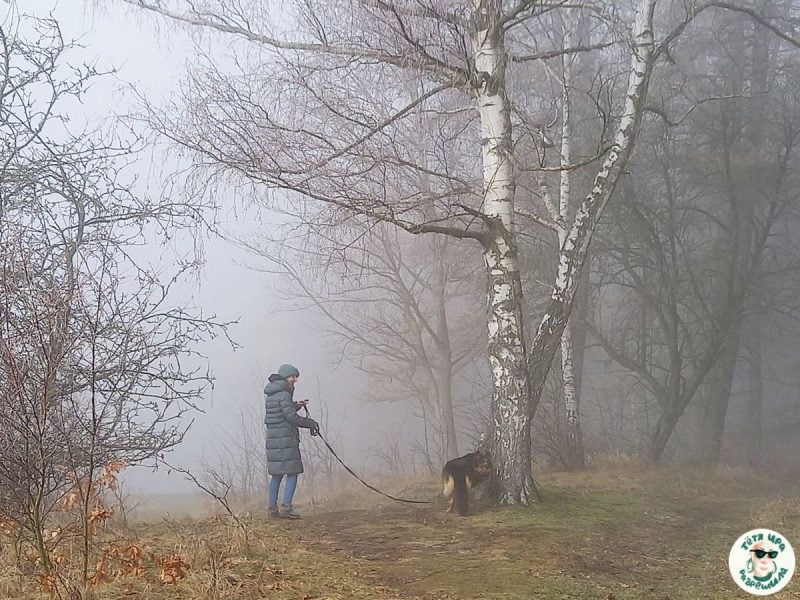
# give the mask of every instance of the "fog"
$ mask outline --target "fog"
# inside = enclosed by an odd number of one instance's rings
[[[8,0],[0,11],[0,533],[0,597],[265,597],[486,598],[723,598],[735,591],[777,591],[789,584],[796,562],[790,543],[800,532],[800,0],[534,2],[530,0]]]
[[[140,253],[157,265],[165,256],[191,254],[199,244],[203,261],[201,269],[188,275],[174,291],[174,303],[188,301],[225,321],[236,321],[228,331],[237,348],[222,336],[201,345],[199,351],[205,356],[215,384],[189,418],[194,422],[184,442],[167,457],[170,463],[202,474],[204,463],[214,463],[228,436],[238,436],[242,413],[259,418],[263,411],[263,388],[269,375],[287,361],[302,370],[296,396],[310,399],[309,410],[316,417],[327,410],[330,426],[345,443],[339,453],[352,464],[364,466],[370,459],[370,449],[380,442],[386,430],[417,435],[417,419],[401,406],[366,401],[363,377],[325,343],[324,322],[308,311],[298,312],[276,295],[276,288],[285,289],[288,284],[277,275],[264,272],[265,261],[240,248],[232,239],[246,239],[282,224],[280,215],[264,215],[244,206],[229,189],[220,200],[219,229],[225,237],[201,232],[201,239],[180,235],[166,253],[160,246]],[[115,71],[95,83],[73,115],[76,122],[107,123],[138,108],[133,88],[158,104],[175,93],[195,50],[191,39],[181,28],[159,26],[155,21],[117,3],[86,3],[79,0],[35,0],[22,9],[38,16],[51,15],[59,22],[65,38],[78,40],[82,48],[69,51],[68,62],[93,64],[99,71]],[[166,145],[151,145],[128,175],[138,176],[143,193],[159,194],[164,181],[179,164]],[[196,492],[194,485],[162,466],[158,471],[143,467],[126,470],[125,479],[129,493]]]
[[[582,22],[569,9],[541,18],[542,36],[518,42],[508,72],[511,119],[474,100],[492,94],[467,77],[472,65],[453,33],[429,36],[441,55],[398,60],[390,22],[346,24],[335,8],[296,12],[208,15],[177,1],[203,28],[178,23],[161,4],[144,11],[123,3],[36,0],[22,9],[56,18],[66,37],[81,40],[66,59],[115,73],[96,80],[70,115],[74,122],[129,127],[149,141],[126,172],[140,194],[214,204],[214,233],[201,229],[171,233],[169,242],[131,250],[145,262],[169,267],[179,256],[203,259],[172,289],[172,302],[191,304],[231,325],[227,333],[199,345],[214,379],[183,443],[168,455],[168,462],[199,471],[223,457],[246,423],[259,427],[263,384],[277,366],[288,361],[302,371],[298,394],[325,423],[348,462],[367,471],[408,469],[432,475],[445,459],[472,449],[483,432],[507,479],[519,479],[506,501],[528,501],[530,466],[580,468],[601,457],[623,455],[649,461],[760,463],[777,443],[794,448],[800,414],[795,367],[797,251],[793,153],[793,60],[765,38],[769,31],[794,48],[794,38],[746,12],[706,14],[685,31],[674,6],[653,13],[662,42],[649,58],[625,52],[614,18],[641,29],[632,6],[613,5],[614,19]],[[172,491],[192,488],[179,477],[137,467],[124,475],[133,491]],[[259,25],[272,34],[320,39],[320,60],[257,32]],[[326,28],[359,49],[329,47]],[[352,68],[343,57],[354,53],[380,60]],[[568,48],[580,36],[605,40],[596,47]],[[725,24],[719,47],[703,36]],[[486,148],[514,142],[513,157]],[[743,40],[737,28],[749,36],[736,53],[722,50]],[[499,219],[514,250],[492,224]],[[231,39],[225,19],[238,23]],[[294,32],[294,18],[309,31]]]

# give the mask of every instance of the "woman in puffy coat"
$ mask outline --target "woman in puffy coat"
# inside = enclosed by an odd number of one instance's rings
[[[315,420],[296,414],[308,401],[293,402],[294,388],[300,374],[297,368],[287,363],[279,368],[278,373],[269,376],[269,382],[264,388],[265,399],[266,447],[268,470],[270,476],[268,509],[271,517],[292,518],[301,518],[292,509],[292,500],[295,492],[299,473],[304,472],[299,445],[300,439],[299,428],[306,428],[311,430],[312,435],[318,433],[319,427]],[[278,496],[281,483],[285,476],[286,480],[281,508],[278,510]]]

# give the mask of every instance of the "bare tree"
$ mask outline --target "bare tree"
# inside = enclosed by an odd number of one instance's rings
[[[50,552],[64,538],[44,536],[56,512],[67,506],[79,508],[75,533],[81,541],[80,586],[90,581],[91,538],[100,509],[95,504],[106,470],[151,461],[180,442],[188,425],[181,415],[192,409],[211,379],[193,345],[225,331],[224,325],[192,309],[171,304],[168,291],[186,267],[170,272],[144,268],[131,258],[132,247],[160,233],[183,227],[193,227],[200,207],[136,196],[124,169],[136,152],[139,143],[88,129],[75,135],[66,128],[65,106],[85,92],[96,73],[90,68],[63,71],[64,56],[69,50],[55,20],[21,18],[12,3],[0,29],[0,42],[5,50],[0,68],[0,242],[0,410],[4,425],[0,434],[0,515],[16,523],[36,553],[49,586],[61,582]],[[34,39],[27,40],[20,31],[33,31]]]
[[[522,81],[535,75],[536,62],[592,48],[557,48],[531,53],[529,32],[547,26],[547,14],[562,8],[525,1],[510,3],[483,0],[466,7],[445,2],[402,5],[343,1],[299,4],[291,32],[277,32],[266,13],[253,5],[195,4],[135,2],[130,3],[187,24],[228,35],[270,55],[277,66],[267,79],[261,60],[257,69],[226,75],[212,65],[191,75],[183,108],[149,114],[154,127],[203,160],[212,176],[226,176],[290,192],[338,223],[341,214],[353,213],[394,224],[412,233],[438,233],[481,242],[487,280],[488,353],[493,381],[493,450],[503,502],[524,502],[531,500],[530,421],[571,307],[575,288],[595,224],[632,149],[652,65],[654,1],[639,3],[631,37],[631,71],[617,132],[591,192],[577,210],[565,238],[552,301],[534,339],[534,351],[529,365],[523,323],[514,202],[516,188],[513,103],[506,81],[509,73]],[[425,141],[433,161],[424,167],[418,163],[420,137],[406,117],[419,107],[427,114]],[[423,170],[429,176],[424,190],[409,184]],[[615,25],[625,13],[611,14],[600,4],[598,12]],[[535,111],[516,124],[522,131],[525,123],[541,123]],[[480,149],[480,164],[476,164],[468,148]],[[608,37],[598,47],[607,47],[613,39]]]
[[[715,30],[719,43],[740,48],[749,43],[753,54],[690,48],[676,55],[684,67],[674,76],[685,80],[693,61],[704,76],[694,78],[665,97],[665,106],[653,109],[660,117],[646,136],[648,151],[634,165],[634,176],[627,182],[602,247],[600,284],[606,289],[605,310],[616,305],[620,310],[601,320],[594,333],[612,359],[637,377],[656,403],[659,418],[652,424],[647,458],[653,462],[660,458],[682,414],[695,398],[702,402],[705,419],[703,457],[711,465],[718,461],[727,410],[742,339],[749,317],[763,313],[764,278],[759,274],[779,256],[791,262],[778,230],[790,213],[794,198],[785,185],[794,178],[795,132],[784,125],[796,109],[786,104],[771,110],[764,94],[768,86],[764,78],[770,69],[763,61],[765,36],[777,37],[748,12],[716,15],[704,25]],[[796,57],[791,52],[776,64],[775,90],[785,86]],[[688,135],[703,149],[702,155],[684,152]],[[758,357],[754,356],[752,376],[758,379]],[[754,380],[753,396],[759,404],[759,385]],[[765,124],[766,113],[772,117],[773,127]],[[706,74],[713,63],[713,76]]]
[[[475,275],[467,265],[451,246],[449,238],[430,238],[420,245],[409,235],[379,223],[350,244],[341,258],[332,258],[343,243],[328,236],[302,244],[286,239],[259,239],[245,245],[257,255],[267,259],[270,269],[288,278],[283,296],[294,310],[313,309],[324,316],[333,351],[368,376],[368,389],[362,394],[367,401],[409,403],[431,416],[444,436],[443,455],[436,457],[436,462],[459,455],[454,408],[454,390],[459,372],[474,361],[479,343],[481,324],[479,297],[475,292]]]
[[[211,60],[190,72],[181,103],[159,110],[151,106],[146,117],[153,127],[194,157],[196,190],[202,194],[210,182],[235,182],[262,197],[264,188],[285,192],[270,197],[270,206],[293,207],[292,212],[320,224],[338,225],[355,216],[392,224],[414,234],[435,233],[480,243],[487,285],[487,351],[493,384],[491,444],[503,503],[526,503],[533,499],[530,466],[530,424],[554,356],[560,347],[594,231],[634,148],[654,65],[660,57],[668,61],[671,47],[697,17],[719,9],[741,13],[794,45],[785,23],[733,2],[696,2],[663,7],[663,26],[655,27],[656,0],[640,0],[629,5],[603,2],[575,5],[524,0],[477,0],[467,5],[442,0],[398,3],[355,0],[296,3],[290,23],[273,22],[269,4],[246,3],[127,0],[129,4],[230,41],[237,58],[224,70]],[[529,346],[524,329],[516,200],[523,181],[518,173],[532,163],[529,151],[546,145],[548,102],[541,103],[542,63],[566,55],[594,51],[609,52],[609,63],[625,62],[626,81],[612,87],[624,97],[610,103],[609,124],[592,161],[555,167],[560,171],[599,163],[591,187],[568,222],[562,224],[560,210],[531,212],[528,219],[563,235],[551,297]],[[542,44],[539,39],[552,40],[552,15],[568,11],[589,11],[598,25],[595,39],[584,45]]]

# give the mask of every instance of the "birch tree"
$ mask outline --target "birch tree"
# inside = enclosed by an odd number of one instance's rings
[[[130,0],[129,4],[186,26],[228,46],[232,55],[226,65],[210,60],[189,72],[182,99],[169,107],[149,107],[146,117],[154,128],[194,158],[193,190],[201,195],[209,184],[234,183],[262,200],[266,189],[284,192],[268,195],[270,208],[292,204],[321,222],[340,223],[354,215],[400,227],[413,234],[434,233],[480,243],[487,286],[487,352],[493,384],[491,445],[497,473],[499,498],[506,503],[527,503],[533,498],[530,465],[530,424],[554,355],[559,351],[594,231],[634,150],[654,66],[660,57],[669,62],[671,48],[700,15],[722,10],[734,11],[756,21],[778,37],[794,42],[784,24],[737,3],[715,2],[663,5],[655,27],[657,0],[639,0],[631,6],[600,2],[583,5],[549,4],[530,1],[477,0],[467,5],[445,1],[395,3],[348,0],[297,3],[284,11],[286,22],[274,19],[269,4]],[[626,62],[621,102],[612,102],[609,123],[610,139],[600,139],[599,165],[590,188],[567,223],[554,223],[547,211],[532,210],[528,219],[562,235],[552,295],[529,344],[523,321],[523,300],[517,207],[522,170],[534,161],[519,149],[542,146],[552,102],[541,103],[542,63],[566,55],[599,50]],[[549,45],[552,14],[587,10],[600,25],[594,39],[584,46]],[[563,165],[558,169],[595,168],[592,159],[584,165]],[[424,114],[422,134],[411,114]],[[427,186],[417,186],[421,172],[427,175]]]
[[[507,77],[532,85],[540,61],[593,48],[541,48],[525,33],[545,26],[550,11],[569,9],[526,1],[477,0],[468,6],[445,2],[399,4],[358,2],[306,3],[296,7],[297,20],[285,31],[254,6],[197,5],[138,2],[131,3],[183,23],[225,35],[278,64],[267,77],[261,60],[257,70],[245,68],[230,76],[214,65],[192,72],[183,104],[149,115],[156,129],[202,159],[211,174],[290,192],[289,198],[305,199],[324,211],[354,213],[393,224],[415,234],[436,233],[480,242],[487,280],[487,350],[493,380],[492,443],[502,502],[527,503],[533,498],[530,465],[530,420],[569,314],[575,287],[595,224],[632,149],[652,65],[654,0],[638,3],[630,37],[622,40],[630,51],[630,79],[617,134],[588,195],[567,230],[554,293],[547,315],[538,329],[529,358],[522,316],[522,292],[515,220],[515,128],[543,122],[535,110],[524,119],[515,118]],[[408,130],[406,116],[419,106],[426,113],[428,151],[437,167],[427,169],[431,186],[424,191],[403,186],[421,169],[415,160],[419,135]],[[599,48],[614,40],[610,25]],[[608,6],[599,4],[598,13],[606,16]],[[479,152],[480,164],[470,158]]]
[[[560,55],[560,72],[548,65],[553,78],[559,82],[561,90],[558,106],[560,113],[558,124],[560,138],[557,159],[553,165],[549,164],[544,154],[540,160],[543,166],[549,167],[557,178],[557,198],[553,198],[548,170],[539,171],[537,181],[541,198],[549,221],[548,225],[556,233],[556,247],[559,251],[566,242],[575,208],[573,198],[578,189],[575,185],[574,150],[578,141],[573,122],[577,120],[573,108],[574,101],[573,96],[580,93],[575,83],[575,64],[582,57],[580,53]],[[556,426],[556,430],[563,430],[559,444],[564,446],[562,462],[567,469],[583,468],[585,464],[579,413],[579,385],[584,345],[578,344],[578,364],[576,369],[575,352],[575,339],[580,340],[582,326],[576,326],[574,319],[565,326],[560,345],[561,367],[561,388],[563,396],[563,411],[556,411],[557,415],[563,414]],[[565,48],[583,47],[587,44],[582,37],[583,23],[571,11],[565,11],[557,25],[561,42]],[[592,120],[590,115],[583,113],[577,116],[583,120]],[[547,148],[546,140],[542,139],[542,147]]]
[[[584,461],[579,417],[574,358],[573,332],[568,322],[561,339],[561,355],[563,388],[566,428],[567,458],[569,466],[581,468],[584,466]],[[571,192],[571,182],[572,174],[569,167],[572,163],[571,101],[570,96],[573,83],[573,56],[562,57],[563,81],[563,91],[561,107],[562,135],[560,154],[561,171],[560,176],[558,223],[563,224],[567,223],[570,216]],[[574,24],[567,19],[564,25],[564,47],[573,47],[573,38]],[[567,232],[562,224],[558,228],[558,247],[563,248],[567,240]]]

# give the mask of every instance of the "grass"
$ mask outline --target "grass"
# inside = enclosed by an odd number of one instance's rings
[[[444,500],[431,507],[395,504],[376,499],[372,505],[329,506],[307,515],[302,522],[268,521],[260,514],[249,519],[249,542],[223,519],[169,520],[140,525],[118,538],[119,543],[137,543],[146,553],[182,555],[192,565],[186,577],[173,586],[160,583],[157,567],[148,561],[145,576],[104,583],[95,589],[95,597],[112,600],[125,598],[158,599],[374,599],[435,600],[456,599],[707,600],[747,598],[731,581],[727,572],[727,555],[733,541],[746,530],[760,525],[780,531],[800,549],[800,493],[787,486],[777,489],[745,472],[723,472],[711,477],[699,472],[668,470],[645,472],[609,470],[576,474],[553,474],[541,476],[542,503],[531,507],[475,507],[477,514],[465,519],[444,514]],[[0,598],[38,598],[35,585],[6,569],[0,572]],[[800,599],[800,575],[773,599]]]

